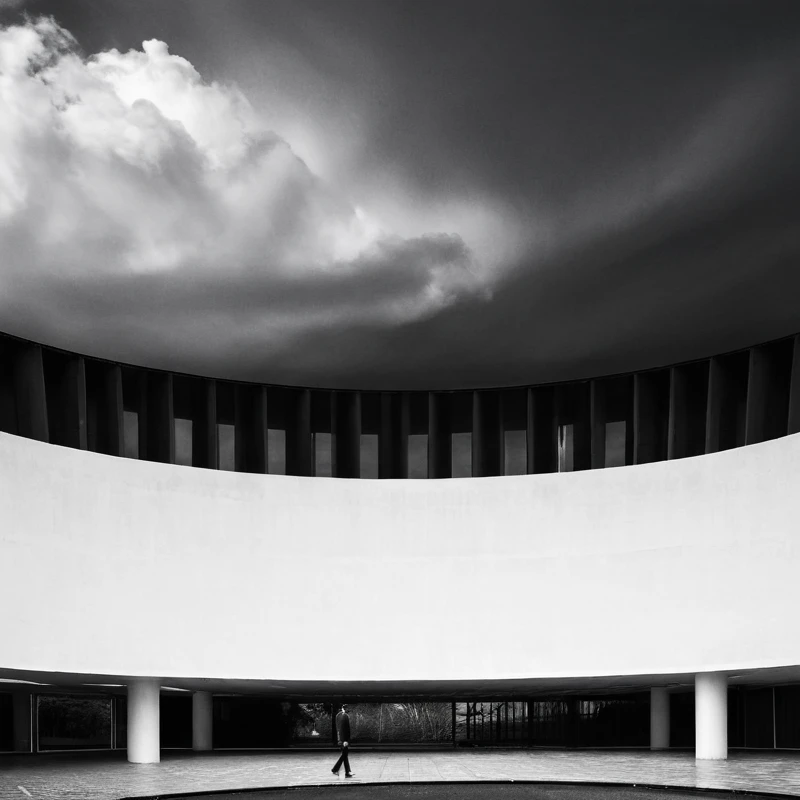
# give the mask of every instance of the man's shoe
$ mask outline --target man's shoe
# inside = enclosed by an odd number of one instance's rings
[[[338,777],[339,773],[339,772],[333,769],[331,769],[331,772]]]
[[[346,773],[345,776],[347,778],[349,778],[354,777],[354,773]]]

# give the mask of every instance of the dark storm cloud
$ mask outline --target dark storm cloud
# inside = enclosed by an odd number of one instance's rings
[[[52,279],[43,284],[38,278],[17,277],[15,282],[16,302],[5,310],[20,335],[52,341],[68,326],[73,345],[78,351],[123,350],[131,361],[168,369],[178,361],[186,371],[204,373],[211,358],[217,377],[258,377],[263,358],[285,357],[290,364],[301,355],[293,352],[297,337],[314,330],[323,340],[331,330],[374,324],[385,328],[387,318],[405,319],[405,304],[415,306],[417,296],[430,292],[430,264],[465,272],[469,253],[457,237],[440,236],[387,243],[370,255],[340,269],[279,278],[268,271],[256,271],[239,280],[226,280],[226,275],[211,271],[195,272],[190,279],[183,273],[137,275],[123,274],[107,275],[100,279],[94,274]],[[97,331],[103,331],[104,341],[97,342]]]
[[[523,2],[229,2],[149,2],[129,3],[28,3],[31,12],[53,12],[89,52],[140,46],[142,40],[157,36],[207,78],[235,80],[276,132],[338,193],[390,225],[397,237],[370,255],[354,255],[340,272],[306,271],[296,276],[267,269],[178,271],[168,274],[62,275],[43,283],[34,275],[16,284],[15,302],[2,310],[9,330],[118,358],[212,374],[330,386],[433,387],[522,383],[594,375],[700,356],[799,330],[796,213],[800,192],[800,105],[795,88],[800,77],[800,5],[775,2]]]

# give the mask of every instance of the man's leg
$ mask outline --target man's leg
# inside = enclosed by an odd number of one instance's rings
[[[342,759],[344,764],[346,775],[351,773],[348,755],[349,747],[347,746],[343,746],[342,751]]]
[[[344,754],[344,747],[342,753],[332,769],[332,772],[338,774],[343,761],[346,757]],[[346,767],[346,772],[349,772],[349,767]]]

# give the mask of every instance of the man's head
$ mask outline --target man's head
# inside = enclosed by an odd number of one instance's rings
[[[343,703],[341,706],[341,711],[345,713],[347,712],[347,705]]]

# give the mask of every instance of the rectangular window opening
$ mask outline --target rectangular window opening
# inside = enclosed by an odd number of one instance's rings
[[[268,429],[268,473],[286,475],[286,435],[285,430],[279,429]]]
[[[179,465],[192,466],[192,440],[193,424],[191,419],[174,418],[175,446],[175,463]]]
[[[139,416],[137,412],[125,410],[123,413],[123,421],[124,453],[125,457],[135,459],[139,459],[139,427],[138,422]]]
[[[504,475],[519,475],[526,474],[527,470],[527,442],[525,430],[508,430],[504,432]]]
[[[452,434],[451,476],[455,478],[472,476],[472,436],[471,432],[465,432]]]
[[[38,751],[93,749],[111,749],[111,699],[107,697],[63,695],[38,695],[37,700],[37,747]]]
[[[314,474],[318,477],[332,477],[332,434],[323,432],[312,433],[312,443],[314,454],[314,465],[315,469]]]
[[[611,467],[624,466],[626,462],[626,439],[627,425],[625,420],[606,423],[605,452],[605,467]]]
[[[410,434],[408,437],[408,477],[415,479],[426,479],[428,476],[428,434]]]
[[[378,434],[362,434],[360,437],[360,478],[377,479],[379,472],[378,465],[379,451]]]
[[[218,423],[217,427],[218,437],[218,469],[228,471],[235,471],[235,426],[231,424]]]
[[[572,423],[558,426],[558,472],[571,472],[574,468],[574,427]]]

